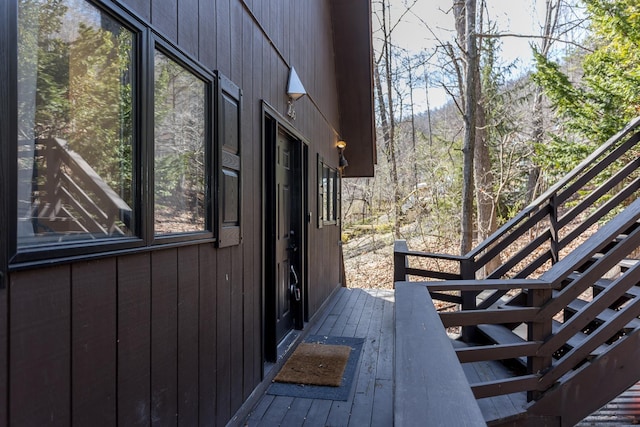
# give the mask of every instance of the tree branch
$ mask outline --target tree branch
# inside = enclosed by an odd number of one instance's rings
[[[539,39],[546,39],[551,40],[556,42],[568,44],[584,50],[590,53],[594,52],[593,50],[583,45],[576,42],[569,40],[565,40],[546,36],[538,35],[531,35],[512,33],[502,33],[496,34],[488,33],[476,34],[482,38],[503,38],[512,37],[516,38]]]

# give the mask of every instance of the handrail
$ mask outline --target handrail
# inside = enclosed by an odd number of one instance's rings
[[[577,333],[587,326],[597,315],[617,301],[620,297],[633,286],[640,282],[640,264],[637,264],[625,274],[612,283],[609,287],[590,302],[585,308],[565,322],[559,330],[538,349],[538,352],[542,354],[551,355],[559,349],[569,338]]]
[[[640,125],[640,115],[630,121],[621,131],[611,137],[571,171],[561,180],[542,194],[529,205],[534,206],[540,205],[544,201],[550,198],[553,194],[557,193],[559,188],[563,186],[568,182],[572,180],[609,149],[614,144]]]
[[[428,420],[432,425],[446,425],[455,419],[460,425],[471,426],[486,426],[482,414],[460,363],[456,360],[454,350],[444,330],[440,328],[425,327],[439,322],[438,315],[425,288],[415,284],[406,282],[399,285],[395,291],[395,311],[394,322],[396,345],[394,361],[394,425],[399,427],[422,425]],[[431,351],[431,357],[425,357],[425,351]]]

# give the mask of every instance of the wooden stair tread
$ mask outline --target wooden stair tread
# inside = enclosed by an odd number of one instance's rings
[[[505,326],[492,324],[482,324],[478,325],[478,329],[483,335],[496,344],[516,344],[528,341]],[[566,343],[568,347],[573,348],[577,346],[589,336],[581,331],[570,338]],[[608,347],[604,345],[601,345],[591,353],[591,358],[595,357],[604,352]],[[552,330],[554,334],[559,330],[563,323],[554,320],[552,323]],[[518,360],[526,367],[526,357],[522,357]]]
[[[618,263],[620,267],[624,269],[628,269],[636,265],[640,260],[636,259],[624,259]]]
[[[619,261],[618,265],[622,270],[626,270],[636,265],[640,260],[630,258],[626,258]],[[581,270],[583,271],[594,262],[598,260],[604,256],[604,253],[599,252],[592,255],[590,262],[588,262],[583,266],[581,266]]]
[[[640,287],[636,286],[633,286],[627,290],[625,294],[626,298],[631,298],[640,297]],[[596,289],[600,291],[605,290],[607,287],[612,281],[610,281],[606,279],[601,279],[601,280],[597,282],[592,286]]]
[[[510,329],[502,325],[490,324],[478,324],[477,329],[488,339],[497,344],[518,344],[526,342],[528,341]],[[516,360],[525,367],[527,366],[527,357],[520,357],[514,360]]]
[[[485,335],[485,336],[493,341],[498,344],[517,344],[522,343],[528,341],[521,337],[505,326],[492,324],[481,324],[476,327]]]
[[[578,332],[569,339],[566,343],[567,346],[573,349],[581,344],[589,335],[582,332]],[[589,359],[596,357],[606,351],[608,347],[605,345],[601,345],[591,352]],[[563,324],[553,319],[552,324],[552,330],[554,334],[557,333]]]
[[[575,313],[583,309],[589,302],[579,298],[572,301],[567,307],[570,310]],[[611,309],[605,309],[596,316],[596,320],[601,322],[605,322],[611,319],[617,312]],[[640,327],[640,319],[637,318],[630,321],[627,325],[625,329],[631,330]]]
[[[606,288],[614,282],[614,280],[602,278],[595,282],[592,286],[595,289],[599,291],[605,290]],[[628,298],[640,297],[640,286],[633,286],[627,290],[625,296]],[[580,277],[580,273],[572,273],[568,278],[572,280],[576,280]],[[624,262],[629,261],[628,268],[632,266],[631,262],[636,263],[640,260],[627,259],[620,262]],[[555,296],[556,291],[554,291]]]

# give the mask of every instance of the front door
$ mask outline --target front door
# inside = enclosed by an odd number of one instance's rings
[[[265,357],[272,362],[277,356],[277,345],[294,328],[301,329],[303,325],[304,289],[305,275],[304,271],[305,243],[305,233],[303,217],[305,178],[303,156],[305,152],[302,142],[294,138],[280,127],[275,120],[266,119],[265,123],[266,151],[265,162],[266,198],[265,285]]]
[[[298,279],[297,267],[295,259],[298,248],[296,240],[295,207],[297,200],[295,185],[295,157],[294,143],[285,135],[279,132],[277,139],[275,172],[276,170],[276,216],[276,239],[275,243],[276,281],[276,338],[278,342],[293,328],[293,304],[295,297],[295,291],[292,287]]]

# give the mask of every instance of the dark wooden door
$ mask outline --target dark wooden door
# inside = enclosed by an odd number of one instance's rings
[[[293,321],[291,289],[294,279],[297,275],[296,254],[297,250],[296,233],[297,223],[295,225],[296,207],[299,203],[299,197],[296,190],[295,180],[296,160],[294,142],[282,133],[278,133],[275,157],[275,191],[276,197],[275,206],[276,210],[275,215],[276,226],[275,259],[276,287],[275,291],[276,305],[276,341],[278,342],[293,328]]]

